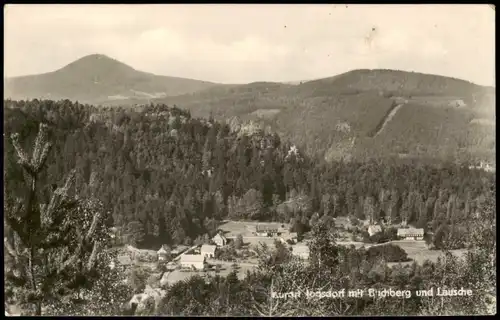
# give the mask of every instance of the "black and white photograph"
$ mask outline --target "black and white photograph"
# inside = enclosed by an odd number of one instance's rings
[[[452,316],[493,315],[497,313],[496,229],[495,6],[484,4],[46,4],[4,4],[3,170],[4,202],[4,307],[6,316],[334,317],[345,316]]]

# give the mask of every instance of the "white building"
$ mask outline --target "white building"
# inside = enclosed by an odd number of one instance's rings
[[[469,169],[473,169],[482,170],[489,172],[493,172],[495,171],[495,167],[486,162],[482,161],[481,161],[479,165],[475,166],[469,166]]]
[[[169,251],[167,249],[165,245],[164,244],[157,252],[159,262],[160,261],[165,261],[167,260],[169,255]]]
[[[182,255],[180,260],[181,268],[192,269],[199,270],[203,270],[205,267],[205,256],[200,254],[201,255],[192,255],[184,254],[186,255]]]
[[[397,231],[397,236],[406,240],[423,240],[424,234],[424,229],[422,228],[399,228]]]
[[[370,225],[368,228],[368,233],[371,237],[372,236],[377,233],[381,232],[382,230],[380,225]]]
[[[289,240],[295,243],[297,242],[298,234],[295,232],[291,232],[293,233],[287,233],[283,234],[280,238],[280,241],[283,243],[287,243],[288,239]]]
[[[207,258],[211,258],[215,257],[215,251],[217,247],[216,245],[202,245],[201,248],[201,255],[206,257]]]
[[[292,251],[292,253],[293,255],[302,259],[308,259],[309,257],[310,251],[308,246],[306,245],[301,244],[293,246]]]
[[[224,236],[224,235],[218,233],[218,234],[213,237],[212,240],[217,246],[221,247],[226,245],[227,244],[227,240]]]
[[[254,233],[258,236],[267,237],[272,237],[280,235],[279,229],[280,229],[279,225],[274,225],[268,224],[270,225],[264,224],[260,224],[256,226],[256,233]]]

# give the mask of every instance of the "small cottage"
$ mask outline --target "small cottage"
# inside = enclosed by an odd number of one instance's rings
[[[309,255],[310,251],[308,246],[307,245],[299,244],[301,245],[297,245],[293,246],[292,251],[292,255],[293,255],[301,259],[305,259],[305,260],[309,259]]]
[[[283,243],[287,243],[289,241],[293,241],[291,242],[296,243],[298,239],[298,234],[295,232],[291,232],[293,233],[287,233],[283,234],[280,238],[280,241]]]
[[[219,233],[212,238],[212,240],[217,246],[222,247],[226,245],[227,243],[227,238],[223,235]]]
[[[205,268],[205,256],[201,255],[192,255],[186,254],[181,256],[180,262],[181,268],[189,269],[202,270]]]
[[[202,245],[200,250],[201,254],[207,258],[213,258],[215,257],[215,253],[217,246],[215,245]]]
[[[158,257],[158,261],[164,261],[168,260],[168,259],[170,255],[170,250],[167,246],[163,245],[157,252]]]
[[[423,240],[424,234],[424,229],[422,228],[399,228],[397,231],[397,236],[406,240]]]
[[[369,236],[372,236],[380,232],[382,232],[381,226],[379,225],[370,225],[368,228],[368,232]]]

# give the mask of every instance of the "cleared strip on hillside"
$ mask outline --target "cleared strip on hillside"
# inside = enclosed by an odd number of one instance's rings
[[[387,125],[398,111],[403,105],[404,104],[398,104],[394,103],[392,107],[388,110],[388,112],[385,117],[383,117],[379,124],[376,127],[373,132],[369,134],[370,137],[374,137],[378,135]]]

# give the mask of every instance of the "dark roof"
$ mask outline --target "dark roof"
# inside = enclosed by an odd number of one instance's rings
[[[256,231],[259,232],[278,232],[278,228],[269,226],[262,226],[258,225],[256,228]]]

